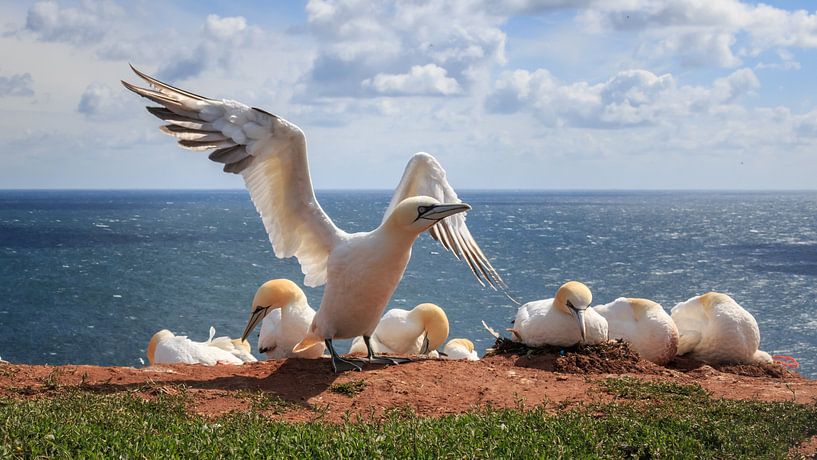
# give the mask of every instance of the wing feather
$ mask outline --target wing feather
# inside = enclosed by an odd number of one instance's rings
[[[301,264],[306,286],[318,286],[326,282],[326,265],[329,253],[344,233],[336,227],[322,209],[316,199],[309,174],[304,134],[297,126],[268,112],[250,107],[235,101],[210,99],[162,82],[133,68],[134,72],[152,87],[142,88],[123,81],[126,88],[160,105],[147,108],[150,113],[168,123],[159,129],[176,138],[181,147],[197,151],[210,151],[209,160],[224,164],[224,172],[241,174],[271,242],[276,256],[280,258],[296,256]]]
[[[466,219],[464,214],[456,214],[439,222],[428,230],[431,236],[458,259],[464,260],[479,283],[484,286],[485,282],[494,289],[500,289],[510,296],[507,291],[507,286],[473,238],[465,223]],[[444,203],[460,203],[461,201],[447,180],[445,171],[434,157],[421,151],[413,156],[406,167],[400,182],[384,215],[384,220],[401,201],[411,196],[424,195],[433,197]]]

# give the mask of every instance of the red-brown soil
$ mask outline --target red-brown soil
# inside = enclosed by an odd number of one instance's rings
[[[190,411],[209,416],[250,409],[260,395],[277,396],[287,403],[264,410],[272,418],[294,421],[321,419],[337,422],[347,416],[367,418],[380,415],[392,408],[408,408],[425,417],[461,413],[483,407],[530,407],[542,404],[554,411],[580,403],[610,401],[613,397],[598,387],[598,382],[610,376],[626,375],[644,379],[664,379],[682,383],[698,383],[714,397],[736,399],[790,400],[805,404],[817,402],[817,381],[803,378],[778,366],[726,366],[719,369],[693,361],[677,359],[664,368],[628,355],[620,350],[612,350],[613,356],[575,353],[512,354],[491,356],[477,362],[424,360],[396,366],[369,366],[362,372],[332,373],[328,359],[310,360],[294,359],[262,362],[240,366],[164,365],[144,368],[83,366],[45,366],[0,364],[0,397],[25,398],[48,397],[72,387],[94,392],[127,392],[149,398],[162,393],[170,394],[187,393]],[[349,395],[337,391],[337,384],[362,381],[360,393]]]

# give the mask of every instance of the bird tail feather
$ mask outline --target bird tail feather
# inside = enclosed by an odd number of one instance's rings
[[[323,343],[324,339],[316,334],[311,330],[302,341],[295,345],[292,351],[296,353],[302,352],[307,350],[322,343]]]

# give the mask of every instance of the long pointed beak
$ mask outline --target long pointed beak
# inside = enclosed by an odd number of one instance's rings
[[[245,341],[247,337],[261,320],[265,317],[270,308],[271,307],[257,307],[252,313],[245,328],[241,338],[242,341]]]
[[[419,355],[427,355],[429,351],[429,342],[427,334],[425,334],[424,337],[422,345],[420,351]]]
[[[454,204],[441,204],[432,207],[422,215],[420,217],[426,219],[439,221],[449,216],[467,211],[471,209],[471,206],[466,203],[458,203]]]
[[[572,309],[575,313],[577,321],[579,326],[581,337],[581,343],[585,343],[586,334],[586,330],[584,318],[584,309]]]

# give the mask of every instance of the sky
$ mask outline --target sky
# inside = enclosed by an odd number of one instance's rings
[[[817,6],[809,0],[754,3],[731,0],[593,0],[305,1],[85,1],[0,2],[0,188],[159,189],[243,188],[241,177],[224,173],[202,153],[183,150],[157,129],[161,122],[143,110],[147,101],[123,89],[119,80],[137,81],[128,63],[177,86],[209,97],[231,99],[272,112],[297,124],[306,132],[313,183],[316,189],[392,189],[411,155],[419,150],[434,154],[447,170],[450,183],[457,189],[816,189],[817,183]]]

